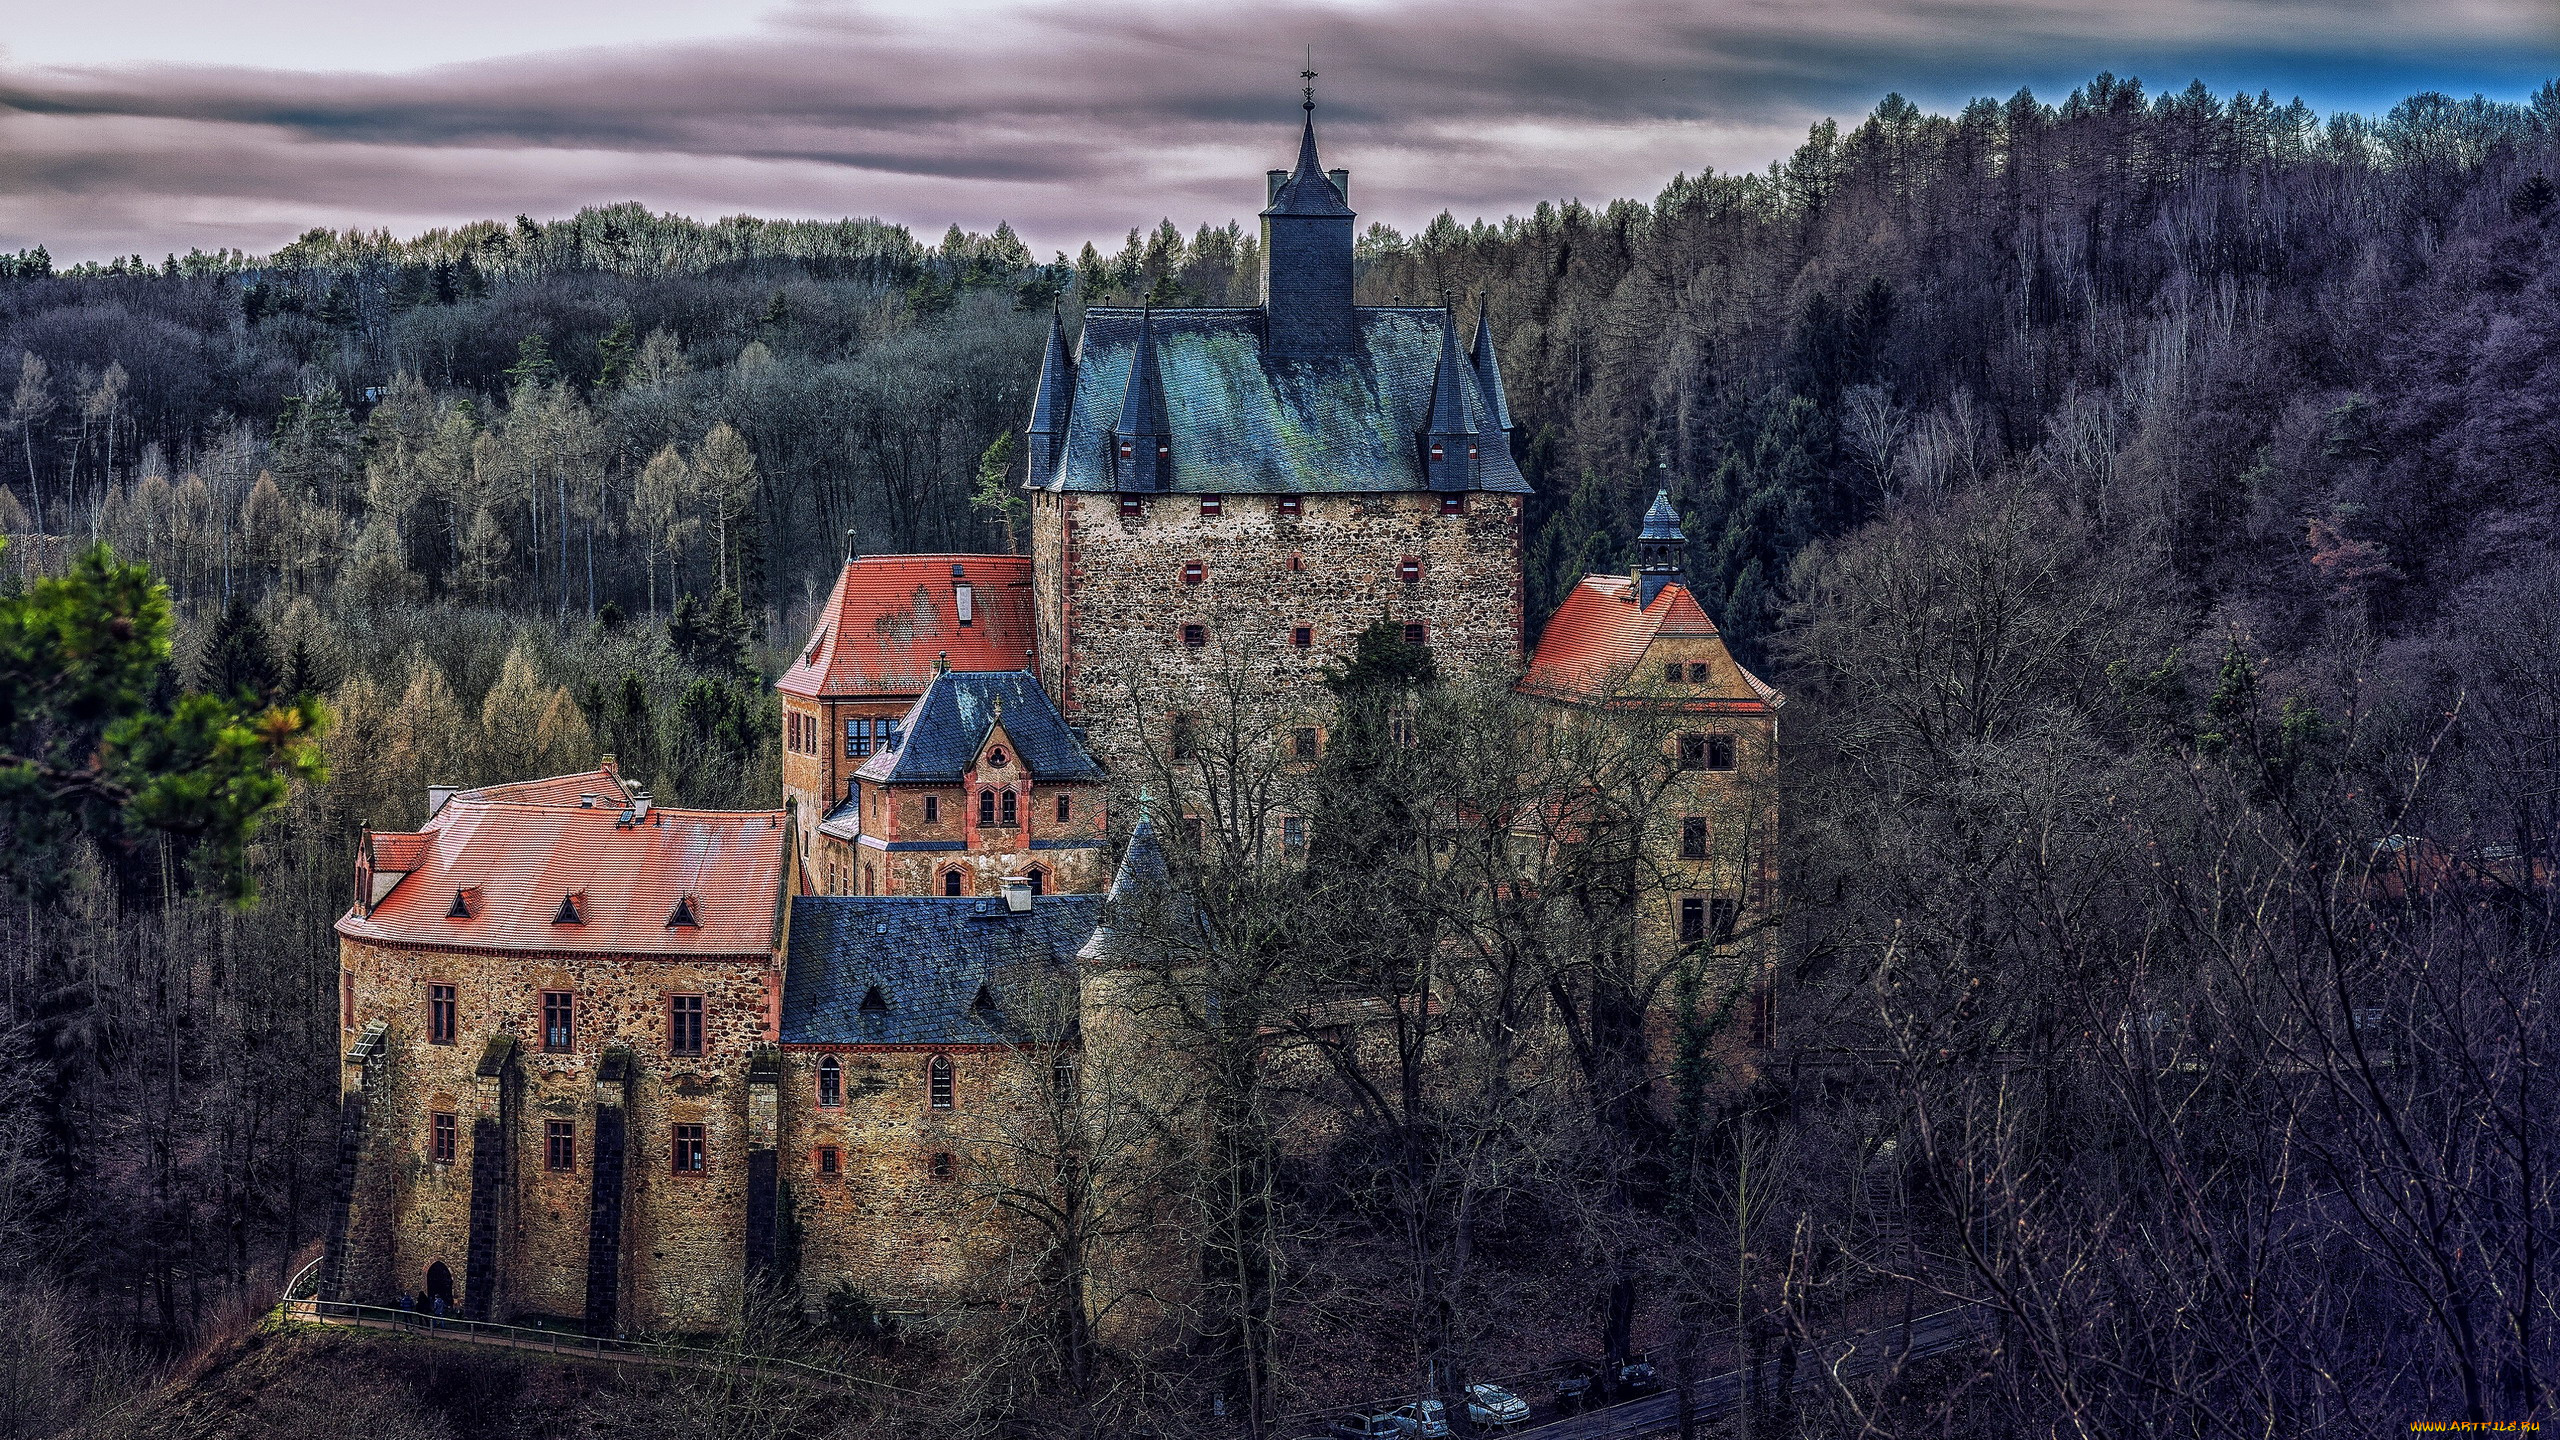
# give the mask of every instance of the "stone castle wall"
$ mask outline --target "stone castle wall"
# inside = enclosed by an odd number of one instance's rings
[[[499,1084],[478,1075],[491,1037],[513,1038],[520,1096],[504,1135],[510,1184],[498,1241],[493,1319],[522,1313],[576,1318],[585,1307],[597,1068],[609,1046],[633,1055],[620,1311],[622,1326],[637,1330],[718,1330],[733,1324],[743,1295],[747,1057],[764,1042],[779,991],[780,967],[768,956],[675,959],[580,953],[457,952],[391,947],[342,937],[342,968],[355,978],[355,1028],[377,1019],[388,1023],[387,1052],[372,1100],[355,1206],[347,1299],[377,1302],[424,1291],[428,1266],[441,1260],[463,1291],[468,1257],[476,1118],[499,1119]],[[689,1058],[669,1053],[668,996],[704,996],[704,1055]],[[547,990],[575,996],[576,1036],[567,1054],[543,1051],[541,996]],[[705,1125],[707,1171],[699,1177],[672,1173],[673,1125]],[[429,984],[457,986],[457,1041],[438,1045],[428,1040]],[[553,1172],[545,1163],[546,1120],[571,1120],[577,1147],[574,1169]],[[456,1154],[449,1164],[432,1159],[432,1115],[456,1114]]]
[[[1347,657],[1359,632],[1378,619],[1424,626],[1425,641],[1451,677],[1508,676],[1521,664],[1520,497],[1480,492],[1465,494],[1465,514],[1444,514],[1437,493],[1401,492],[1301,495],[1298,515],[1282,514],[1281,496],[1218,496],[1217,514],[1204,514],[1203,496],[1185,493],[1139,495],[1140,513],[1124,517],[1117,493],[1032,495],[1036,624],[1042,678],[1070,723],[1087,727],[1092,748],[1124,786],[1147,773],[1147,743],[1160,745],[1179,698],[1239,686],[1252,690],[1269,715],[1318,721],[1331,708],[1320,673]],[[1199,625],[1202,645],[1185,644],[1185,625]],[[1311,631],[1307,649],[1290,643],[1301,625]],[[1186,565],[1199,565],[1197,583],[1186,583]]]

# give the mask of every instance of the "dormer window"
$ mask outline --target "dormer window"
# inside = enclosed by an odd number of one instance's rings
[[[1124,461],[1134,459],[1134,441],[1123,439],[1119,445],[1119,456]]]
[[[1003,828],[1014,828],[1018,823],[1018,802],[1016,792],[1010,789],[1000,792],[1000,814],[999,825]]]
[[[859,1006],[860,1013],[875,1015],[885,1015],[889,1009],[889,1004],[880,986],[874,984],[867,989]]]
[[[456,890],[446,916],[447,919],[467,920],[475,917],[477,910],[477,897],[474,886]]]
[[[959,626],[970,627],[974,624],[973,601],[973,587],[964,581],[954,585],[955,601]]]
[[[990,987],[982,982],[972,1002],[972,1009],[982,1015],[993,1015],[998,1009],[997,1001]]]
[[[996,792],[990,789],[981,791],[979,796],[978,815],[978,826],[983,827],[993,827],[996,823]]]
[[[1429,458],[1431,462],[1438,463],[1444,460],[1444,448],[1441,443],[1434,441],[1429,448]]]
[[[680,896],[666,923],[667,928],[699,928],[701,924],[691,895]]]
[[[563,897],[550,923],[557,925],[570,924],[585,924],[587,917],[583,892],[570,892]]]

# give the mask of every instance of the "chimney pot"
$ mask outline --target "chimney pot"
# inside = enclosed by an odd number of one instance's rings
[[[1267,170],[1266,207],[1277,203],[1279,193],[1288,178],[1289,172],[1281,169]]]
[[[430,785],[427,791],[427,818],[432,820],[458,791],[460,787],[437,785]]]
[[[1349,204],[1349,171],[1345,169],[1335,169],[1324,172],[1340,193],[1345,204]]]
[[[845,532],[846,562],[849,565],[860,559],[857,540],[858,531],[849,527]]]

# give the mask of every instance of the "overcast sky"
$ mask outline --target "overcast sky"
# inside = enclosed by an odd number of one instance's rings
[[[385,226],[397,233],[522,212],[546,218],[621,199],[700,216],[887,217],[933,240],[952,222],[980,231],[1008,219],[1039,252],[1116,241],[1131,226],[1251,219],[1263,172],[1292,153],[1303,46],[1314,44],[1326,163],[1353,169],[1355,208],[1409,231],[1439,212],[1495,218],[1552,198],[1651,197],[1673,173],[1757,168],[1785,155],[1822,115],[1853,121],[1891,90],[1939,111],[2025,85],[2053,101],[2101,69],[2164,88],[2264,89],[2323,108],[2378,110],[2420,89],[2519,101],[2560,71],[2560,0],[1349,0],[1151,0],[697,3],[668,0],[440,0],[405,5],[322,0],[121,0],[105,11],[55,0],[0,0],[0,250],[45,243],[59,261],[233,246],[261,253],[313,226]]]

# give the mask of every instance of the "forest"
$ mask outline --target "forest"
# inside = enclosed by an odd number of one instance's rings
[[[1263,1200],[1205,1221],[1200,1244],[1235,1262],[1213,1371],[1257,1436],[1364,1366],[1374,1394],[1520,1361],[1482,1314],[1537,1315],[1603,1349],[1796,1355],[1878,1292],[1986,1300],[1999,1343],[1902,1372],[1758,1396],[1750,1435],[2404,1434],[2411,1419],[2548,1415],[2560,1379],[2551,1044],[2559,1041],[2560,586],[2560,80],[2521,105],[2419,94],[2374,117],[2098,76],[2056,105],[2024,92],[1933,115],[1895,96],[1760,173],[1680,175],[1654,197],[1362,236],[1361,300],[1443,298],[1491,317],[1528,477],[1531,628],[1583,573],[1618,567],[1657,488],[1689,516],[1689,584],[1745,660],[1785,693],[1777,1058],[1739,1092],[1701,1073],[1707,1043],[1567,1071],[1575,1096],[1512,1112],[1486,1100],[1508,1008],[1611,985],[1661,998],[1695,975],[1608,976],[1593,956],[1548,960],[1581,978],[1454,1005],[1441,1038],[1469,1062],[1280,1093],[1219,1092]],[[697,221],[620,206],[399,237],[315,230],[270,256],[205,253],[59,268],[41,249],[0,258],[0,583],[15,600],[104,544],[166,585],[171,648],[141,689],[325,711],[311,765],[235,856],[110,822],[63,835],[0,792],[9,879],[0,994],[0,1438],[80,1432],[256,1313],[320,1230],[338,1078],[331,993],[355,827],[415,825],[427,787],[568,771],[607,751],[674,803],[777,804],[777,676],[846,551],[1024,549],[1015,444],[1053,307],[1254,303],[1256,243],[1242,223],[1130,230],[1122,248],[1038,261],[1007,228],[926,242],[882,222]],[[966,1386],[970,1428],[1121,1434],[1151,1393],[1014,1336],[1018,1378]],[[1182,862],[1204,902],[1319,930],[1427,886],[1413,866],[1369,866],[1313,913],[1207,850]],[[1280,1013],[1318,989],[1413,983],[1292,971],[1295,952],[1214,954]],[[1295,1107],[1324,1107],[1350,1139],[1322,1163],[1280,1162],[1266,1138]],[[1415,813],[1477,803],[1442,778],[1375,772],[1344,781]],[[1490,755],[1518,742],[1496,699],[1447,694],[1441,723]],[[0,769],[50,743],[39,707],[0,710]],[[1491,911],[1445,922],[1508,943],[1562,922]],[[1483,1257],[1555,1243],[1600,1281]],[[1628,1084],[1675,1096],[1660,1126],[1623,1120]],[[1423,1179],[1364,1189],[1384,1154]],[[1517,1153],[1498,1181],[1450,1157]],[[828,1433],[805,1409],[771,1433]],[[1690,994],[1699,1027],[1735,1020]]]

